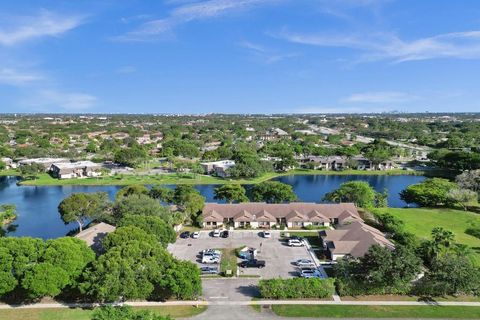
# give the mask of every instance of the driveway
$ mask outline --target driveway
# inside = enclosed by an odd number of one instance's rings
[[[208,231],[200,231],[200,239],[178,239],[176,243],[168,245],[168,250],[176,257],[180,259],[196,262],[200,265],[199,258],[199,254],[202,250],[210,248],[229,248],[233,249],[245,246],[256,248],[258,252],[257,258],[266,261],[266,267],[262,269],[239,269],[240,275],[250,275],[259,276],[262,278],[290,278],[297,275],[296,267],[291,262],[300,259],[311,259],[305,247],[288,247],[285,242],[280,240],[280,231],[272,231],[272,238],[265,238],[261,237],[261,231],[244,231],[236,230],[230,232],[229,238],[214,238],[210,236]],[[239,258],[238,262],[242,261]]]

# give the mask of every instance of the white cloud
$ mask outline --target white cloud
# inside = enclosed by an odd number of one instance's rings
[[[20,72],[20,71],[10,68],[0,68],[0,84],[3,84],[15,86],[20,86],[44,79],[45,78],[41,75],[33,73]]]
[[[257,6],[282,1],[280,0],[210,0],[206,1],[189,3],[176,7],[168,16],[162,19],[151,20],[143,24],[137,29],[126,34],[115,38],[116,40],[131,41],[142,41],[149,40],[153,37],[155,37],[172,30],[176,26],[197,20],[202,20],[219,16],[237,11],[249,9]]]
[[[70,16],[62,15],[46,10],[42,10],[40,13],[34,16],[19,16],[11,17],[8,19],[2,18],[3,22],[0,25],[0,45],[10,46],[36,39],[46,37],[52,37],[59,36],[64,33],[79,26],[84,20],[82,16]]]
[[[401,92],[387,91],[382,92],[371,92],[359,93],[353,94],[345,98],[341,99],[342,102],[353,103],[398,103],[410,101],[419,99],[416,96]]]
[[[74,112],[88,109],[96,105],[98,99],[94,96],[89,94],[76,92],[64,92],[51,89],[46,90],[41,90],[35,93],[31,99],[30,99],[22,103],[36,109],[54,111],[60,111],[59,108],[69,112]]]
[[[448,33],[408,41],[400,39],[398,36],[389,33],[363,34],[310,34],[294,33],[286,31],[281,32],[274,36],[294,43],[324,47],[342,47],[354,49],[362,52],[359,61],[390,60],[396,63],[408,61],[433,59],[438,58],[480,59],[480,29],[471,31]]]
[[[239,43],[240,46],[244,48],[249,50],[255,57],[264,63],[269,64],[279,62],[286,59],[297,57],[299,55],[296,53],[280,53],[277,51],[258,44],[247,41],[244,41]]]

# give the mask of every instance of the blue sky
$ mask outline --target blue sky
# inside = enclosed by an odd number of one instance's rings
[[[406,111],[411,112],[441,112],[480,111],[480,1],[392,0],[171,0],[22,1],[0,0],[0,112],[131,113],[305,113]]]

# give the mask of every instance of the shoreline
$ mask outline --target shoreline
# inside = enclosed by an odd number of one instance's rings
[[[330,175],[334,176],[355,175],[370,176],[368,175],[379,176],[393,176],[408,175],[423,176],[426,172],[396,169],[385,171],[378,170],[378,171],[355,170],[333,171],[308,170],[295,169],[284,173],[268,173],[260,177],[251,179],[226,179],[204,175],[197,175],[194,179],[194,176],[189,174],[137,175],[110,176],[106,177],[77,179],[69,179],[61,180],[53,178],[47,174],[41,174],[37,180],[20,180],[17,185],[26,186],[66,186],[70,185],[89,186],[116,185],[148,184],[155,185],[199,185],[250,184],[256,184],[280,177],[298,175]],[[10,170],[9,174],[0,173],[0,176],[18,176],[18,172],[14,175]]]

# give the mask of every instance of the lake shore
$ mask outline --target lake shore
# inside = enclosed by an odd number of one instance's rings
[[[62,180],[54,178],[47,174],[41,174],[36,180],[22,180],[17,184],[27,186],[65,186],[69,185],[90,186],[115,185],[148,184],[154,185],[161,184],[178,184],[197,185],[216,184],[220,185],[225,184],[256,184],[279,177],[297,175],[363,175],[385,176],[404,175],[424,175],[424,171],[419,171],[395,169],[386,171],[347,170],[341,171],[332,171],[310,170],[295,169],[282,173],[268,173],[260,177],[251,179],[227,179],[205,175],[183,174],[168,174],[146,175],[137,174],[78,179],[66,179]],[[18,172],[14,175],[10,169],[8,174],[0,174],[3,175],[18,176]]]

